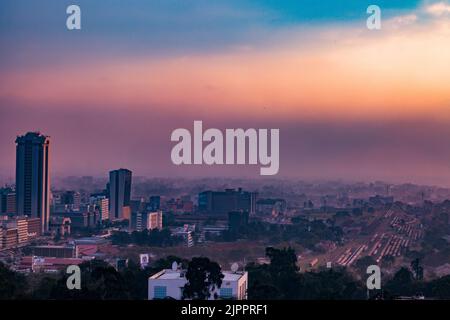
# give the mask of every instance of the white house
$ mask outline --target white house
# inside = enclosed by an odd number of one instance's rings
[[[148,300],[157,299],[172,298],[177,300],[181,300],[182,294],[182,290],[187,281],[185,277],[186,270],[179,270],[165,269],[148,278]],[[243,300],[247,299],[248,277],[248,272],[241,272],[221,271],[224,276],[221,287],[214,292],[218,294],[219,298],[226,299],[230,299]],[[210,299],[213,299],[214,293]]]

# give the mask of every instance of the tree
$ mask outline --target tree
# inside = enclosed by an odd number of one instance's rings
[[[106,300],[129,299],[129,292],[127,289],[127,284],[121,274],[115,270],[112,266],[101,260],[92,260],[83,263],[80,265],[81,273],[81,290],[68,290],[66,284],[68,276],[64,271],[61,277],[50,291],[50,299],[69,300],[77,299],[88,300]]]
[[[215,262],[211,261],[205,257],[194,257],[189,263],[186,275],[187,282],[184,287],[183,292],[183,299],[205,300],[210,298],[213,292],[215,300],[217,295],[214,291],[221,286],[224,276],[221,272],[220,266]]]
[[[290,247],[289,248],[277,249],[269,246],[266,250],[266,256],[271,260],[270,267],[270,271],[276,276],[283,274],[290,274],[295,273],[300,270],[297,266],[297,257],[294,249]]]
[[[24,297],[27,286],[26,278],[22,275],[15,272],[6,267],[3,263],[0,262],[0,300],[13,299],[19,299]]]
[[[333,300],[340,299],[365,299],[365,291],[362,283],[357,281],[349,274],[343,270],[327,270],[319,272],[312,272],[300,273],[297,264],[297,257],[295,251],[291,248],[278,249],[274,248],[266,248],[266,254],[271,260],[270,264],[261,265],[257,265],[253,263],[247,265],[246,269],[249,274],[249,299],[273,300],[280,299],[296,300],[325,299]]]
[[[249,273],[249,298],[254,299],[293,299],[296,295],[299,283],[299,269],[297,266],[297,257],[294,249],[290,248],[277,249],[269,246],[266,250],[266,255],[271,261],[269,265],[258,266],[253,263],[246,268]],[[269,287],[276,288],[269,291],[270,292],[265,292]]]
[[[414,284],[414,277],[412,273],[408,268],[403,267],[398,271],[397,271],[393,278],[387,282],[385,288],[388,293],[393,296],[409,296],[415,294],[416,292]]]
[[[418,257],[411,262],[411,268],[413,271],[415,280],[423,280],[423,268],[420,264],[420,260]]]

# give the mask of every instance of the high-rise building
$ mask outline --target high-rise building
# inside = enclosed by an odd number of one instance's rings
[[[163,216],[162,211],[157,211],[155,212],[137,212],[133,215],[135,221],[133,221],[134,227],[136,231],[142,231],[145,229],[150,230],[157,229],[162,230],[163,226]]]
[[[159,210],[160,210],[161,197],[159,196],[151,196],[149,200],[148,206],[147,209],[153,212]]]
[[[41,236],[42,230],[40,224],[40,219],[38,218],[28,218],[27,222],[28,232],[28,239],[36,238]]]
[[[21,216],[26,215],[30,217],[39,217],[41,220],[41,228],[42,232],[48,231],[50,211],[50,183],[49,160],[49,146],[50,142],[49,137],[36,132],[29,132],[22,136],[18,136],[16,140],[16,198],[17,214]]]
[[[2,245],[3,249],[8,249],[16,247],[18,243],[18,232],[17,228],[8,228],[4,229],[2,237]]]
[[[130,216],[131,185],[132,179],[132,171],[125,169],[120,169],[109,172],[109,208],[110,220],[123,220]]]

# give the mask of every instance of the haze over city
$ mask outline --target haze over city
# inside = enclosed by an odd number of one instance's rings
[[[119,1],[109,1],[107,5],[82,0],[83,28],[77,33],[69,33],[64,27],[64,16],[58,15],[66,4],[49,1],[2,2],[0,13],[2,45],[0,64],[0,111],[1,115],[0,146],[4,151],[0,159],[1,175],[6,178],[14,176],[14,138],[26,131],[38,130],[52,137],[53,175],[103,175],[112,167],[129,167],[138,175],[151,176],[259,176],[256,166],[175,167],[170,160],[170,133],[178,127],[191,128],[194,120],[203,120],[205,127],[228,128],[280,128],[280,177],[319,179],[381,180],[450,186],[450,146],[443,137],[449,136],[450,76],[450,43],[444,39],[450,35],[449,3],[445,1],[379,1],[383,11],[382,29],[373,33],[365,27],[367,0],[343,4],[332,1],[288,1],[282,5],[274,1],[248,1],[221,2],[199,1],[174,2],[132,1],[124,8]]]

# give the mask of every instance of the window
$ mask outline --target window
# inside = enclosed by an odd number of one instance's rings
[[[154,289],[154,299],[162,299],[167,297],[167,287],[165,286],[155,286]]]
[[[220,291],[220,297],[225,298],[232,298],[233,292],[232,288],[221,288]]]

